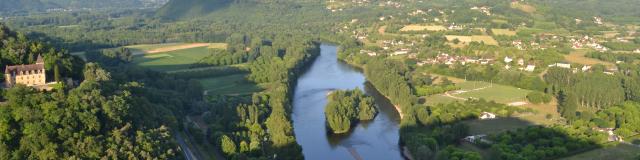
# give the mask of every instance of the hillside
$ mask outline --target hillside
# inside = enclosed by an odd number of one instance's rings
[[[40,12],[55,9],[75,10],[82,9],[109,9],[116,8],[120,9],[125,8],[156,8],[161,6],[165,4],[169,0],[4,0],[0,5],[0,14],[14,13],[35,12]]]
[[[157,11],[156,15],[163,18],[168,19],[174,19],[191,18],[200,16],[205,15],[230,4],[234,0],[171,0],[165,5]]]

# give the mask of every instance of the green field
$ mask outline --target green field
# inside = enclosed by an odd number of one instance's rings
[[[177,70],[182,70],[187,69],[193,64],[201,60],[209,55],[209,51],[208,47],[198,47],[194,48],[172,51],[155,54],[149,54],[139,55],[135,55],[132,62],[140,66],[147,67],[153,70],[165,72]]]
[[[461,92],[457,93],[450,93],[449,95],[441,94],[430,96],[426,98],[426,102],[428,105],[432,105],[440,103],[448,103],[458,101],[462,101],[471,98],[475,98],[479,99],[481,98],[507,104],[515,102],[526,101],[526,95],[531,91],[510,86],[495,84],[491,84],[487,82],[473,81],[465,81],[467,82],[456,83],[457,86],[461,87]]]
[[[561,160],[605,160],[603,159],[610,160],[632,160],[637,159],[640,154],[640,147],[636,146],[633,146],[625,144],[620,144],[610,147],[602,148],[589,151],[585,152],[579,154],[564,158]]]
[[[199,79],[204,89],[208,95],[237,95],[250,94],[254,92],[258,92],[262,89],[256,85],[256,84],[246,79],[247,74],[236,74],[232,75],[217,77]]]

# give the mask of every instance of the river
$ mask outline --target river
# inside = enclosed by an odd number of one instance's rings
[[[366,83],[365,77],[361,71],[337,60],[337,47],[333,45],[321,44],[321,55],[317,57],[313,63],[298,79],[294,94],[292,119],[294,123],[294,130],[297,141],[302,147],[305,159],[314,160],[382,159],[389,160],[403,159],[399,145],[399,126],[400,118],[398,113],[393,106],[370,85]],[[334,135],[327,132],[324,110],[327,100],[327,94],[333,90],[355,89],[359,88],[375,98],[377,108],[379,112],[373,121],[367,122],[362,122],[353,127],[350,133],[342,135]]]

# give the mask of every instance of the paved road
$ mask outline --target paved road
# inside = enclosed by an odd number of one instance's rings
[[[188,160],[198,160],[198,159],[191,150],[184,140],[180,134],[176,135],[176,140],[177,140],[185,155],[185,158]]]

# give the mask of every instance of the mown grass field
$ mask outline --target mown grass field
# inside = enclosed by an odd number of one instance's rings
[[[164,72],[187,69],[193,64],[197,62],[210,55],[209,49],[206,47],[196,47],[198,48],[193,48],[173,51],[154,54],[149,54],[135,55],[132,62],[140,66],[147,67],[153,70]]]
[[[467,81],[455,84],[461,88],[462,92],[460,93],[451,93],[448,95],[442,94],[430,96],[426,98],[427,104],[432,105],[440,103],[448,103],[458,101],[462,101],[467,99],[472,98],[491,100],[501,103],[509,104],[510,103],[522,101],[526,101],[526,95],[531,91],[510,86],[495,84],[491,84],[487,82],[475,81]]]
[[[227,45],[223,43],[172,43],[170,44],[139,45],[127,47],[143,53],[141,54],[134,55],[133,63],[143,67],[162,72],[171,73],[190,71],[196,71],[205,69],[216,68],[214,67],[190,68],[194,64],[210,55],[210,49],[213,48],[225,49]],[[214,76],[206,78],[201,78],[197,79],[202,85],[207,95],[244,95],[263,90],[252,82],[246,79],[247,73],[239,73],[225,76]],[[149,53],[149,51],[161,51],[164,50],[168,50],[170,51],[155,53]],[[233,65],[240,68],[244,67],[243,64]]]
[[[620,144],[610,147],[602,148],[589,151],[561,159],[562,160],[632,160],[637,159],[640,154],[640,147],[628,145],[629,144]]]
[[[246,79],[247,73],[243,73],[241,74],[237,74],[225,76],[198,79],[207,93],[207,95],[239,95],[252,94],[250,93],[261,91],[262,89],[252,82]]]

